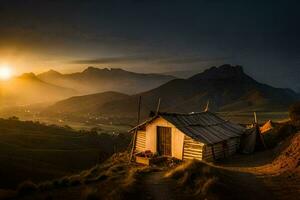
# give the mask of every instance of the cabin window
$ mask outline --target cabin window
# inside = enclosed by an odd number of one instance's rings
[[[158,151],[159,155],[166,156],[171,156],[171,128],[169,127],[165,127],[157,126],[157,153]]]

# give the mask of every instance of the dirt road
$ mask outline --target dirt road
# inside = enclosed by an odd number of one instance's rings
[[[228,171],[225,173],[233,184],[237,186],[236,191],[242,199],[264,199],[298,199],[300,193],[299,189],[300,184],[299,177],[278,176],[274,177],[274,174],[269,174],[263,173],[264,166],[267,166],[274,158],[274,153],[271,151],[267,151],[263,152],[260,152],[253,155],[236,155],[226,161],[214,164],[215,167]],[[165,170],[160,172],[152,172],[143,176],[140,182],[140,199],[155,200],[164,200],[168,199],[172,200],[183,199],[193,199],[193,195],[186,192],[185,188],[180,188],[175,180],[164,178]],[[280,183],[286,184],[284,186]]]

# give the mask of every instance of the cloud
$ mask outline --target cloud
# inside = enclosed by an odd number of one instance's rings
[[[227,61],[225,60],[227,60],[231,58],[232,57],[213,57],[209,58],[201,57],[184,57],[180,58],[173,58],[163,59],[159,61],[157,61],[161,64],[190,64],[206,62]]]
[[[208,62],[226,61],[227,60],[231,58],[229,57],[214,57],[208,58],[210,57],[190,56],[177,57],[173,56],[147,56],[141,55],[143,56],[136,55],[138,56],[132,56],[110,57],[105,57],[90,59],[82,59],[70,61],[71,64],[104,64],[127,63],[146,62],[150,63],[149,62],[157,64],[180,64],[178,65],[186,64],[190,64]]]
[[[148,56],[123,56],[119,57],[104,57],[92,59],[84,59],[74,60],[69,63],[74,64],[109,64],[120,63],[124,63],[141,62],[150,61],[154,59],[156,59],[155,58]]]

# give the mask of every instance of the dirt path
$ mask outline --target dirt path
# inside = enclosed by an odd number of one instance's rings
[[[252,174],[260,185],[260,188],[265,188],[265,190],[269,192],[270,195],[273,195],[273,199],[285,200],[286,199],[290,200],[299,199],[300,193],[300,172],[290,172],[288,171],[282,174],[277,171],[269,167],[275,157],[275,153],[270,150],[269,151],[259,152],[252,155],[236,155],[231,158],[227,160],[217,164],[217,166],[222,168],[227,169],[238,172]]]
[[[277,188],[272,187],[272,185],[265,181],[270,180],[264,174],[258,173],[257,169],[272,161],[274,157],[272,151],[265,151],[267,152],[258,153],[254,155],[247,156],[243,155],[237,155],[229,159],[224,162],[215,164],[214,166],[224,170],[227,170],[226,175],[231,181],[240,187],[236,188],[236,192],[241,194],[241,198],[246,199],[283,199],[281,198],[276,198],[276,192],[274,192]],[[193,199],[191,195],[187,195],[182,188],[178,187],[177,183],[173,179],[164,178],[165,171],[158,172],[152,172],[143,176],[140,182],[141,192],[142,194],[140,199],[155,200],[162,200]]]
[[[179,200],[192,199],[196,198],[191,194],[184,193],[184,188],[180,188],[174,180],[163,177],[166,171],[162,171],[160,172],[152,172],[142,177],[140,181],[140,199],[144,200]],[[235,191],[241,195],[237,195],[246,200],[258,199],[275,199],[273,195],[269,191],[259,179],[255,176],[253,174],[235,171],[228,171],[228,178],[237,185],[241,186]],[[226,167],[221,167],[226,170]]]

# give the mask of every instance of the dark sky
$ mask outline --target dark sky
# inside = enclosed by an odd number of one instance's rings
[[[180,0],[109,0],[105,1],[87,0],[47,0],[0,0],[0,63],[8,63],[19,72],[30,71],[40,72],[52,68],[64,72],[80,70],[89,65],[101,67],[120,67],[131,70],[143,72],[159,72],[183,70],[195,70],[200,71],[211,66],[226,63],[243,65],[246,72],[263,82],[277,86],[286,87],[300,88],[300,25],[300,5],[297,1],[255,0]]]

